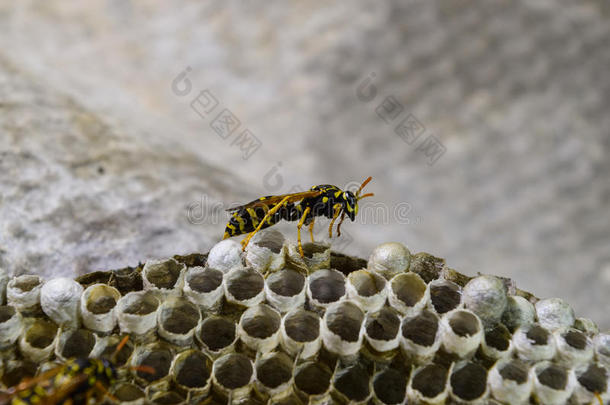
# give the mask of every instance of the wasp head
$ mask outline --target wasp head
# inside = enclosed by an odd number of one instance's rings
[[[99,370],[100,374],[98,377],[99,378],[106,381],[109,384],[114,384],[117,378],[117,374],[116,369],[114,363],[107,359],[102,359],[101,362],[102,362],[103,370]]]
[[[350,191],[347,191],[343,194],[344,198],[344,211],[351,221],[355,221],[355,217],[358,212],[358,199],[354,193]]]
[[[340,228],[346,214],[353,222],[355,219],[355,217],[358,212],[358,200],[367,197],[373,196],[375,194],[371,193],[361,195],[361,191],[367,183],[371,181],[372,177],[367,177],[355,193],[350,191],[346,191],[342,193],[343,197],[343,207],[340,220],[337,226],[337,233],[339,237],[341,235]]]
[[[358,201],[363,198],[372,196],[375,194],[371,193],[361,195],[362,189],[371,181],[371,177],[368,177],[361,185],[358,190],[354,193],[350,191],[343,192],[344,202],[344,212],[353,222],[355,219],[355,217],[358,212]]]

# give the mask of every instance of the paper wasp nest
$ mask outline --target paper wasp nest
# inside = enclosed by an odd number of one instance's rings
[[[610,401],[610,334],[599,332],[591,320],[575,317],[571,307],[560,299],[540,300],[514,286],[510,280],[488,275],[469,278],[447,267],[444,260],[425,253],[412,254],[401,243],[383,243],[372,252],[368,261],[331,252],[329,246],[306,244],[303,259],[294,245],[275,230],[260,233],[244,252],[230,239],[215,245],[209,254],[195,254],[148,262],[135,268],[91,273],[78,278],[75,283],[65,279],[45,281],[36,276],[19,276],[6,282],[7,300],[0,308],[0,388],[6,389],[71,357],[110,357],[124,334],[131,339],[115,359],[119,380],[105,401],[133,404],[240,403],[298,404],[347,403],[397,404],[402,403],[455,404],[498,403],[590,404]],[[130,366],[147,366],[155,369],[155,375],[133,370]]]

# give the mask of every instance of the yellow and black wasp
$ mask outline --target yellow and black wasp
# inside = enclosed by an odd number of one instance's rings
[[[243,234],[251,233],[241,242],[244,250],[251,239],[259,230],[272,226],[282,220],[293,221],[299,220],[297,225],[298,235],[298,244],[300,255],[304,256],[301,242],[301,228],[304,224],[309,226],[310,237],[313,243],[313,230],[315,218],[323,216],[331,219],[329,227],[329,237],[332,237],[332,228],[339,215],[340,220],[337,226],[337,235],[340,236],[340,228],[346,214],[353,222],[358,211],[358,201],[363,198],[373,196],[373,193],[360,195],[363,188],[373,179],[368,176],[355,193],[351,191],[344,191],[333,185],[320,185],[311,187],[310,191],[274,196],[265,196],[240,206],[228,209],[233,214],[226,227],[223,239]]]
[[[129,337],[125,336],[117,346],[111,359],[80,358],[70,359],[64,364],[53,368],[33,378],[23,381],[16,386],[11,388],[0,397],[0,405],[28,405],[32,404],[43,405],[54,405],[61,404],[65,405],[90,404],[94,399],[96,403],[101,403],[105,397],[113,398],[106,387],[111,387],[116,381],[117,376],[115,363],[117,355],[127,342]],[[154,370],[147,366],[130,367],[136,370],[154,374]]]

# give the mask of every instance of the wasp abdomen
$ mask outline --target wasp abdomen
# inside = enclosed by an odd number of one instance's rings
[[[225,231],[225,237],[231,237],[254,231],[269,210],[276,205],[265,205],[252,208],[240,209],[234,212],[227,225]],[[300,208],[293,203],[287,203],[274,214],[267,218],[261,229],[274,225],[282,220],[293,221],[300,219]]]

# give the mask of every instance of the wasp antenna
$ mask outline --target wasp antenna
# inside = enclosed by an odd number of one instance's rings
[[[117,346],[115,350],[114,355],[118,354],[124,347],[127,343],[129,339],[129,335],[127,335],[123,337]]]
[[[120,352],[125,346],[127,343],[129,339],[129,335],[126,335],[126,336],[122,338],[111,357],[111,359],[112,363],[116,363],[116,361],[117,357]]]
[[[156,372],[154,368],[150,366],[144,365],[139,365],[137,366],[132,366],[128,368],[131,369],[131,370],[144,372],[152,375],[156,374]]]
[[[363,195],[358,197],[358,200],[365,198],[374,196],[374,193],[368,193]]]
[[[370,176],[366,179],[365,179],[359,188],[356,193],[356,197],[358,197],[363,188],[372,180],[372,177]]]

